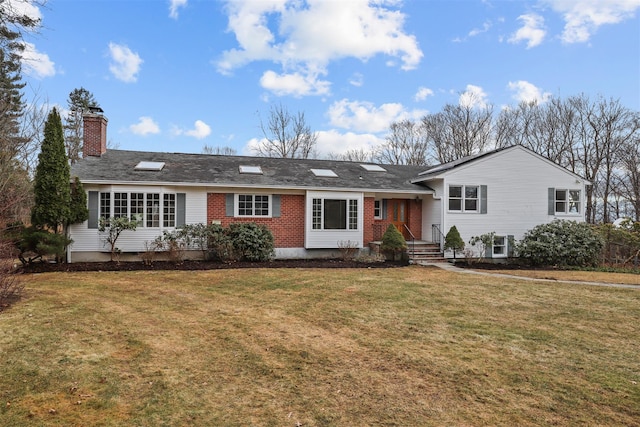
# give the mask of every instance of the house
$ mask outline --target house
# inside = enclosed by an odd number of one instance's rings
[[[433,242],[441,249],[446,231],[455,224],[466,242],[471,236],[496,232],[493,246],[486,254],[492,257],[506,257],[510,254],[509,236],[519,239],[529,229],[557,218],[584,221],[585,180],[521,146],[513,146],[461,159],[434,167],[393,165],[309,159],[294,159],[110,150],[106,148],[107,118],[95,111],[84,118],[84,158],[72,166],[72,176],[78,176],[86,189],[90,215],[88,221],[70,226],[70,237],[74,240],[68,251],[68,262],[109,260],[109,250],[98,227],[99,218],[127,216],[138,221],[138,229],[122,233],[116,245],[124,255],[135,259],[155,237],[185,224],[254,222],[268,226],[275,238],[276,258],[299,258],[335,255],[341,245],[350,244],[367,251],[373,242],[379,241],[390,223],[402,231],[408,241]]]

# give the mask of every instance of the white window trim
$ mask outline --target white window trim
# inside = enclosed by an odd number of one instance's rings
[[[356,197],[339,197],[327,196],[325,197],[314,197],[312,200],[312,207],[313,205],[313,199],[317,199],[321,200],[320,223],[321,228],[313,229],[313,208],[311,213],[312,219],[312,231],[317,232],[356,232],[360,230],[361,226],[361,200]],[[346,218],[345,216],[346,226],[344,229],[324,229],[325,219],[325,200],[342,200],[346,202]],[[351,217],[351,201],[356,201],[356,228],[350,228],[351,223],[350,221]]]
[[[374,199],[374,219],[378,220],[383,219],[383,212],[382,214],[383,204],[382,199]],[[378,203],[378,215],[376,215],[376,209],[375,204]]]
[[[243,218],[272,218],[273,210],[272,212],[273,204],[273,199],[272,194],[250,193],[234,193],[234,217]],[[268,199],[268,215],[255,215],[255,196],[266,196]],[[240,202],[239,200],[240,196],[252,196],[252,200],[253,206],[252,210],[254,214],[250,215],[242,215],[239,213],[240,209]]]
[[[554,209],[555,215],[562,216],[578,216],[582,215],[583,205],[583,193],[581,189],[569,188],[554,188]],[[569,212],[570,201],[569,194],[572,191],[576,191],[580,194],[577,201],[578,205],[578,212]],[[566,199],[563,201],[557,199],[557,191],[564,191],[566,195]],[[561,202],[565,203],[565,211],[557,211],[557,203]]]
[[[499,235],[495,235],[493,238],[491,250],[492,258],[507,258],[508,256],[508,247],[509,243],[508,240],[508,236]],[[496,254],[494,250],[496,246],[500,246],[504,248],[504,250],[502,254]],[[504,243],[503,245],[495,245],[495,242],[497,238],[502,238]]]
[[[110,207],[109,208],[109,218],[115,218],[114,214],[115,210],[115,193],[123,193],[127,194],[127,202],[126,206],[127,212],[126,218],[139,221],[137,227],[147,229],[170,230],[175,228],[175,224],[177,217],[177,196],[178,192],[168,191],[134,190],[124,190],[120,191],[114,190],[108,191],[98,191],[99,195],[98,202],[98,218],[103,217],[102,204],[102,194],[109,194]],[[147,226],[147,220],[148,216],[147,211],[147,196],[150,194],[159,194],[159,226]],[[164,194],[170,194],[174,195],[174,200],[176,212],[174,214],[174,226],[164,227]],[[141,219],[132,217],[139,214],[132,214],[131,203],[131,194],[138,194],[143,193],[143,211]]]
[[[481,185],[471,184],[473,185],[453,184],[447,184],[447,198],[446,202],[447,206],[447,213],[480,213],[481,209]],[[461,210],[451,210],[449,201],[451,197],[449,193],[451,187],[461,187],[461,197],[459,198],[461,201]],[[467,187],[477,187],[477,197],[469,200],[476,200],[476,210],[467,210],[465,206],[465,201],[467,200],[465,196],[465,191]]]

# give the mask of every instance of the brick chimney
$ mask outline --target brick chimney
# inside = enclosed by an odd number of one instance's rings
[[[103,111],[100,107],[95,107],[83,115],[83,158],[90,156],[94,156],[99,157],[106,152],[107,148],[106,149],[107,118],[103,116]]]

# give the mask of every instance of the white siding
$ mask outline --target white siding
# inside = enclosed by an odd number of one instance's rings
[[[307,193],[306,203],[305,234],[305,248],[310,249],[327,249],[338,248],[341,242],[345,242],[349,241],[355,244],[360,248],[363,244],[363,223],[364,197],[363,193],[357,192],[325,192],[311,191]],[[312,230],[312,206],[314,198],[331,199],[353,199],[358,200],[358,230]]]
[[[556,218],[560,218],[584,221],[584,186],[575,176],[522,149],[515,148],[483,158],[447,173],[443,182],[444,186],[442,230],[444,234],[455,224],[466,244],[472,236],[493,232],[499,235],[513,235],[517,241],[521,239],[524,233],[539,224],[550,222]],[[487,185],[487,214],[448,212],[447,191],[449,185]],[[580,189],[582,198],[580,215],[548,215],[548,191],[550,187],[568,189]]]
[[[439,181],[440,182],[430,182],[429,185],[436,193],[432,196],[425,196],[423,203],[422,216],[422,240],[431,241],[433,240],[432,226],[436,224],[440,225],[442,233],[446,234],[446,231],[442,227],[443,182]]]
[[[207,193],[205,189],[195,188],[139,186],[93,186],[85,185],[85,191],[96,191],[160,193],[166,192],[186,194],[185,221],[188,224],[206,223],[207,207]],[[86,221],[81,224],[75,224],[70,227],[70,236],[74,240],[70,248],[70,252],[89,252],[102,251],[106,252],[110,250],[109,245],[104,242],[104,233],[100,233],[97,229],[89,229]],[[163,230],[171,230],[175,228],[153,228],[139,227],[134,231],[125,231],[119,236],[116,245],[122,252],[139,252],[144,250],[144,243],[152,240],[161,235]]]

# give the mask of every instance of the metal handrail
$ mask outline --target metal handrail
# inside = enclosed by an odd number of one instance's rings
[[[432,238],[435,243],[439,243],[442,250],[442,245],[446,237],[443,233],[440,228],[440,224],[432,224]]]
[[[415,252],[415,240],[416,240],[414,235],[411,231],[406,224],[403,224],[404,227],[407,231],[411,237],[411,258],[414,258]]]

